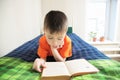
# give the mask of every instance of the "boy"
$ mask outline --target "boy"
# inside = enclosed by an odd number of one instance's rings
[[[67,25],[67,18],[65,14],[63,12],[59,11],[50,11],[46,16],[44,22],[44,35],[40,38],[39,43],[38,54],[40,58],[35,59],[33,66],[33,70],[34,69],[39,72],[41,72],[41,68],[39,67],[44,67],[42,68],[46,67],[45,64],[46,60],[48,56],[53,56],[53,58],[57,61],[65,61],[68,56],[69,58],[72,54],[72,50],[71,41],[70,39],[66,34],[68,28]]]

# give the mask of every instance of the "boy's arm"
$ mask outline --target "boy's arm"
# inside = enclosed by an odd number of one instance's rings
[[[51,49],[51,50],[56,61],[64,62],[66,59],[67,58],[62,58],[58,51],[56,50],[58,49],[52,48]]]

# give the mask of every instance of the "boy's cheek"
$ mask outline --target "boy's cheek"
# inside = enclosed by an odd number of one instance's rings
[[[51,41],[47,40],[47,42],[50,46],[51,45]]]
[[[51,47],[51,42],[48,41],[48,43]]]
[[[64,45],[64,41],[62,41],[61,40],[60,45]]]
[[[48,41],[48,43],[51,47],[53,45],[51,41]]]

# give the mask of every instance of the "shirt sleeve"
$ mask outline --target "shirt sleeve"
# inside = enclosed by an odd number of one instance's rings
[[[38,53],[39,57],[44,58],[46,58],[48,54],[48,52],[46,48],[46,45],[48,44],[45,43],[44,36],[40,38],[39,42]]]

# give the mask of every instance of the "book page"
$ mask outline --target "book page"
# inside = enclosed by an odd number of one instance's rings
[[[99,70],[87,61],[84,59],[75,59],[77,60],[66,61],[65,63],[68,68],[71,75],[75,76],[85,74],[92,73],[100,71]]]
[[[46,62],[46,68],[43,69],[42,77],[52,77],[55,76],[53,77],[58,76],[70,76],[70,75],[65,64],[63,63],[65,62]]]

